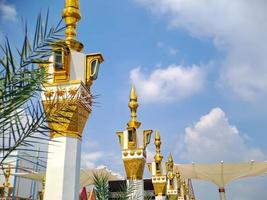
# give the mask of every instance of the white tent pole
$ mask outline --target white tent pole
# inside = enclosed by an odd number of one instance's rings
[[[225,191],[225,189],[223,188],[219,188],[219,190],[220,200],[226,200]]]

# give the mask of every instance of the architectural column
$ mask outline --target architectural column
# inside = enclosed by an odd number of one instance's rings
[[[157,196],[156,195],[155,200],[166,200],[166,196]]]
[[[166,162],[167,176],[167,195],[169,200],[177,200],[178,198],[178,188],[176,174],[174,174],[174,164],[172,155],[170,153],[168,160],[167,164]]]
[[[166,199],[166,195],[167,181],[166,172],[163,171],[162,163],[163,157],[161,154],[161,139],[159,131],[157,130],[156,132],[154,145],[155,143],[156,152],[154,157],[154,161],[152,163],[148,163],[148,167],[150,172],[152,175],[152,183],[154,188],[155,198],[156,199],[161,200]]]
[[[137,121],[137,116],[136,111],[137,113],[138,104],[136,92],[134,87],[131,88],[129,106],[131,113],[131,118],[127,125],[127,129],[123,131],[120,131],[116,133],[119,139],[119,142],[121,146],[122,152],[122,157],[123,161],[128,182],[129,185],[134,184],[134,190],[132,195],[133,199],[140,200],[144,200],[144,185],[143,178],[144,168],[146,161],[146,148],[150,141],[150,137],[152,133],[152,130],[139,130],[141,123]]]
[[[86,54],[82,53],[83,44],[76,39],[76,27],[78,22],[81,18],[79,4],[79,0],[65,0],[65,7],[62,16],[66,23],[66,39],[53,44],[53,53],[49,60],[50,64],[39,67],[44,67],[46,72],[51,75],[44,86],[44,90],[42,94],[42,98],[44,109],[49,120],[50,134],[51,142],[49,140],[48,155],[45,181],[44,200],[78,200],[80,188],[80,174],[81,146],[83,130],[92,108],[92,96],[90,89],[93,81],[97,79],[99,65],[103,62],[103,58],[100,53]]]
[[[133,187],[134,189],[133,193],[131,195],[132,199],[144,199],[144,181],[142,180],[127,180],[128,187]]]

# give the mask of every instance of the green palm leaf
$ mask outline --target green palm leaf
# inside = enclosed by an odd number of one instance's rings
[[[32,148],[33,146],[45,143],[49,140],[49,133],[51,129],[47,124],[52,121],[55,123],[56,116],[51,117],[51,116],[45,114],[40,98],[40,94],[42,91],[42,86],[47,80],[49,76],[44,69],[38,66],[40,64],[49,63],[47,59],[51,56],[53,47],[58,46],[66,48],[65,43],[57,41],[63,41],[65,26],[62,25],[62,18],[56,26],[47,27],[49,23],[48,20],[49,13],[48,11],[44,22],[41,15],[38,16],[35,28],[35,32],[33,42],[29,41],[27,24],[25,27],[25,33],[23,43],[21,50],[16,49],[16,55],[14,52],[7,37],[5,44],[0,46],[2,56],[0,59],[0,164],[2,164],[12,151],[16,150],[31,151],[37,151]],[[66,111],[61,106],[61,113],[66,112],[71,112],[70,110]],[[56,105],[56,101],[51,106]]]

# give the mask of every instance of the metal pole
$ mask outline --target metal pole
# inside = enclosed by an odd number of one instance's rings
[[[219,190],[220,200],[226,200],[225,191],[225,189],[223,188],[219,188]]]

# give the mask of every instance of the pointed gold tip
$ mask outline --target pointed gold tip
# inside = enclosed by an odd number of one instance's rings
[[[159,139],[161,139],[160,134],[158,130],[156,130],[156,132],[155,139],[161,140]]]
[[[156,149],[156,153],[154,157],[156,163],[157,161],[158,163],[162,161],[163,157],[161,154],[161,143],[160,134],[158,130],[156,130],[155,140],[155,144],[154,142]]]
[[[138,99],[136,93],[135,88],[136,87],[132,86],[130,94],[130,100],[128,105],[130,109],[131,113],[131,119],[128,123],[129,128],[130,127],[133,127],[137,129],[141,124],[142,123],[138,122],[136,118],[137,116],[138,100],[137,102]]]
[[[134,86],[132,86],[130,94],[130,100],[136,100],[137,102],[137,96],[136,91]]]
[[[65,33],[66,37],[66,42],[71,49],[74,49],[78,51],[81,51],[83,47],[83,44],[76,40],[76,30],[78,21],[80,21],[81,17],[79,2],[79,0],[65,0],[65,5],[62,16],[64,19],[66,23],[66,29]]]
[[[171,153],[170,154],[168,160],[169,162],[173,162],[173,157]]]

